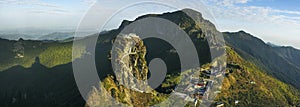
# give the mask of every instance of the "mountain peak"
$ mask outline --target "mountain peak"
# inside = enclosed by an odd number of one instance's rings
[[[248,34],[246,31],[242,30],[241,30],[237,32],[242,33]]]
[[[24,41],[24,39],[23,38],[19,38],[18,42],[19,41]]]
[[[152,17],[158,18],[162,18],[172,22],[177,25],[183,30],[188,33],[189,33],[190,36],[196,37],[201,39],[205,39],[205,35],[209,33],[215,33],[215,35],[220,35],[217,33],[220,33],[216,28],[214,24],[210,22],[210,21],[203,18],[201,13],[196,11],[195,10],[186,8],[186,9],[179,10],[174,12],[169,12],[161,14],[148,14],[141,16],[137,18],[133,21],[123,20],[123,21],[119,29],[117,30],[121,30],[126,26],[134,22],[135,21],[145,18]]]
[[[283,47],[270,42],[267,42],[266,44],[272,47]]]

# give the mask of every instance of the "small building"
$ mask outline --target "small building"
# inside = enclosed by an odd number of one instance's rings
[[[24,55],[19,53],[14,57],[17,58],[23,58],[24,56]]]
[[[215,74],[215,77],[219,78],[217,77],[221,77],[225,74],[223,72],[219,72]]]
[[[201,86],[201,87],[206,85],[203,83],[199,83],[195,85],[197,86]]]
[[[240,101],[239,100],[235,100],[235,105],[237,105]]]
[[[213,93],[217,94],[221,93],[221,91],[216,91]]]
[[[217,102],[216,105],[216,107],[224,107],[224,103],[222,102]]]
[[[191,92],[195,90],[192,85],[191,83],[188,87],[187,85],[187,89],[186,87],[185,91]]]
[[[209,70],[204,70],[204,74],[205,73],[210,75],[211,73],[211,71]]]

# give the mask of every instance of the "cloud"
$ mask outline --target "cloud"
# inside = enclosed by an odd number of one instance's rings
[[[253,0],[203,0],[206,2],[213,2],[213,3],[218,5],[221,6],[234,6],[236,4],[244,4],[249,2]]]
[[[240,3],[246,3],[250,1],[248,0],[222,0],[221,4],[222,3],[228,5],[220,5],[220,0],[207,0],[206,3],[208,7],[214,14],[217,19],[227,19],[239,21],[243,22],[260,23],[274,23],[274,24],[287,26],[294,25],[298,25],[299,28],[300,26],[300,11],[293,11],[276,9],[268,7],[252,6],[245,6],[235,5],[233,4]]]
[[[85,5],[89,5],[89,6],[97,2],[97,0],[79,0]]]
[[[69,11],[62,9],[57,9],[47,10],[43,9],[45,10],[39,9],[40,10],[34,9],[33,9],[26,10],[27,13],[40,14],[56,15],[58,14],[65,15],[69,13]]]
[[[13,6],[17,5],[20,10],[21,11],[32,14],[46,14],[51,15],[64,14],[68,14],[69,12],[68,10],[64,9],[65,8],[59,5],[60,4],[51,3],[39,0],[2,0],[0,3],[0,5],[9,6]]]
[[[224,0],[220,2],[222,5],[228,6],[232,6],[236,4],[244,4],[249,2],[250,1],[252,0]]]
[[[290,40],[299,40],[300,30],[300,11],[290,10],[284,10],[275,8],[251,5],[239,5],[242,3],[246,3],[250,1],[240,1],[238,2],[234,0],[233,1],[221,0],[205,0],[205,3],[214,16],[219,25],[219,30],[224,31],[232,31],[245,30],[248,32],[265,40],[284,45],[291,45],[300,48],[300,43]],[[220,5],[222,4],[228,4],[226,5]]]
[[[275,10],[274,8],[274,12],[283,13],[289,14],[300,15],[300,11],[296,11],[282,10]]]
[[[35,6],[50,7],[60,7],[56,4],[50,3],[39,1],[41,0],[2,0],[0,3],[1,4],[5,4],[5,5],[9,4],[14,5],[30,5]]]

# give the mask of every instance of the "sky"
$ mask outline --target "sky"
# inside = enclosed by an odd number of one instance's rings
[[[174,8],[165,6],[158,6],[150,5],[137,6],[134,8],[124,8],[127,4],[138,2],[141,0],[72,0],[0,0],[0,27],[1,31],[9,30],[32,29],[76,29],[77,27],[89,10],[94,4],[99,5],[99,11],[96,12],[99,13],[104,17],[96,17],[95,20],[102,22],[102,24],[109,23],[108,25],[104,26],[108,29],[117,28],[123,19],[131,20],[143,14],[152,13],[161,13],[169,11],[174,11]],[[278,45],[292,46],[296,48],[300,49],[300,0],[197,0],[200,2],[211,12],[213,18],[207,18],[210,20],[216,25],[218,30],[223,32],[227,31],[232,32],[243,30],[257,37],[262,39],[266,42],[271,42]],[[175,4],[183,0],[160,0],[169,2],[171,4]],[[114,16],[112,16],[116,11],[121,9],[125,10]],[[185,0],[186,4],[190,1],[196,1],[194,0]],[[105,20],[110,16],[111,20]]]

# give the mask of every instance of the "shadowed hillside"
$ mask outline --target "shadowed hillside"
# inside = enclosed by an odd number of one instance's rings
[[[82,98],[76,86],[72,71],[72,67],[70,64],[62,65],[57,66],[50,69],[40,64],[39,59],[40,58],[36,58],[36,62],[29,68],[25,68],[21,66],[16,66],[2,72],[0,72],[0,87],[1,85],[0,94],[0,98],[1,100],[0,105],[3,107],[14,107],[27,106],[36,107],[40,106],[47,107],[54,107],[52,106],[61,107],[65,107],[84,106],[85,103]]]

